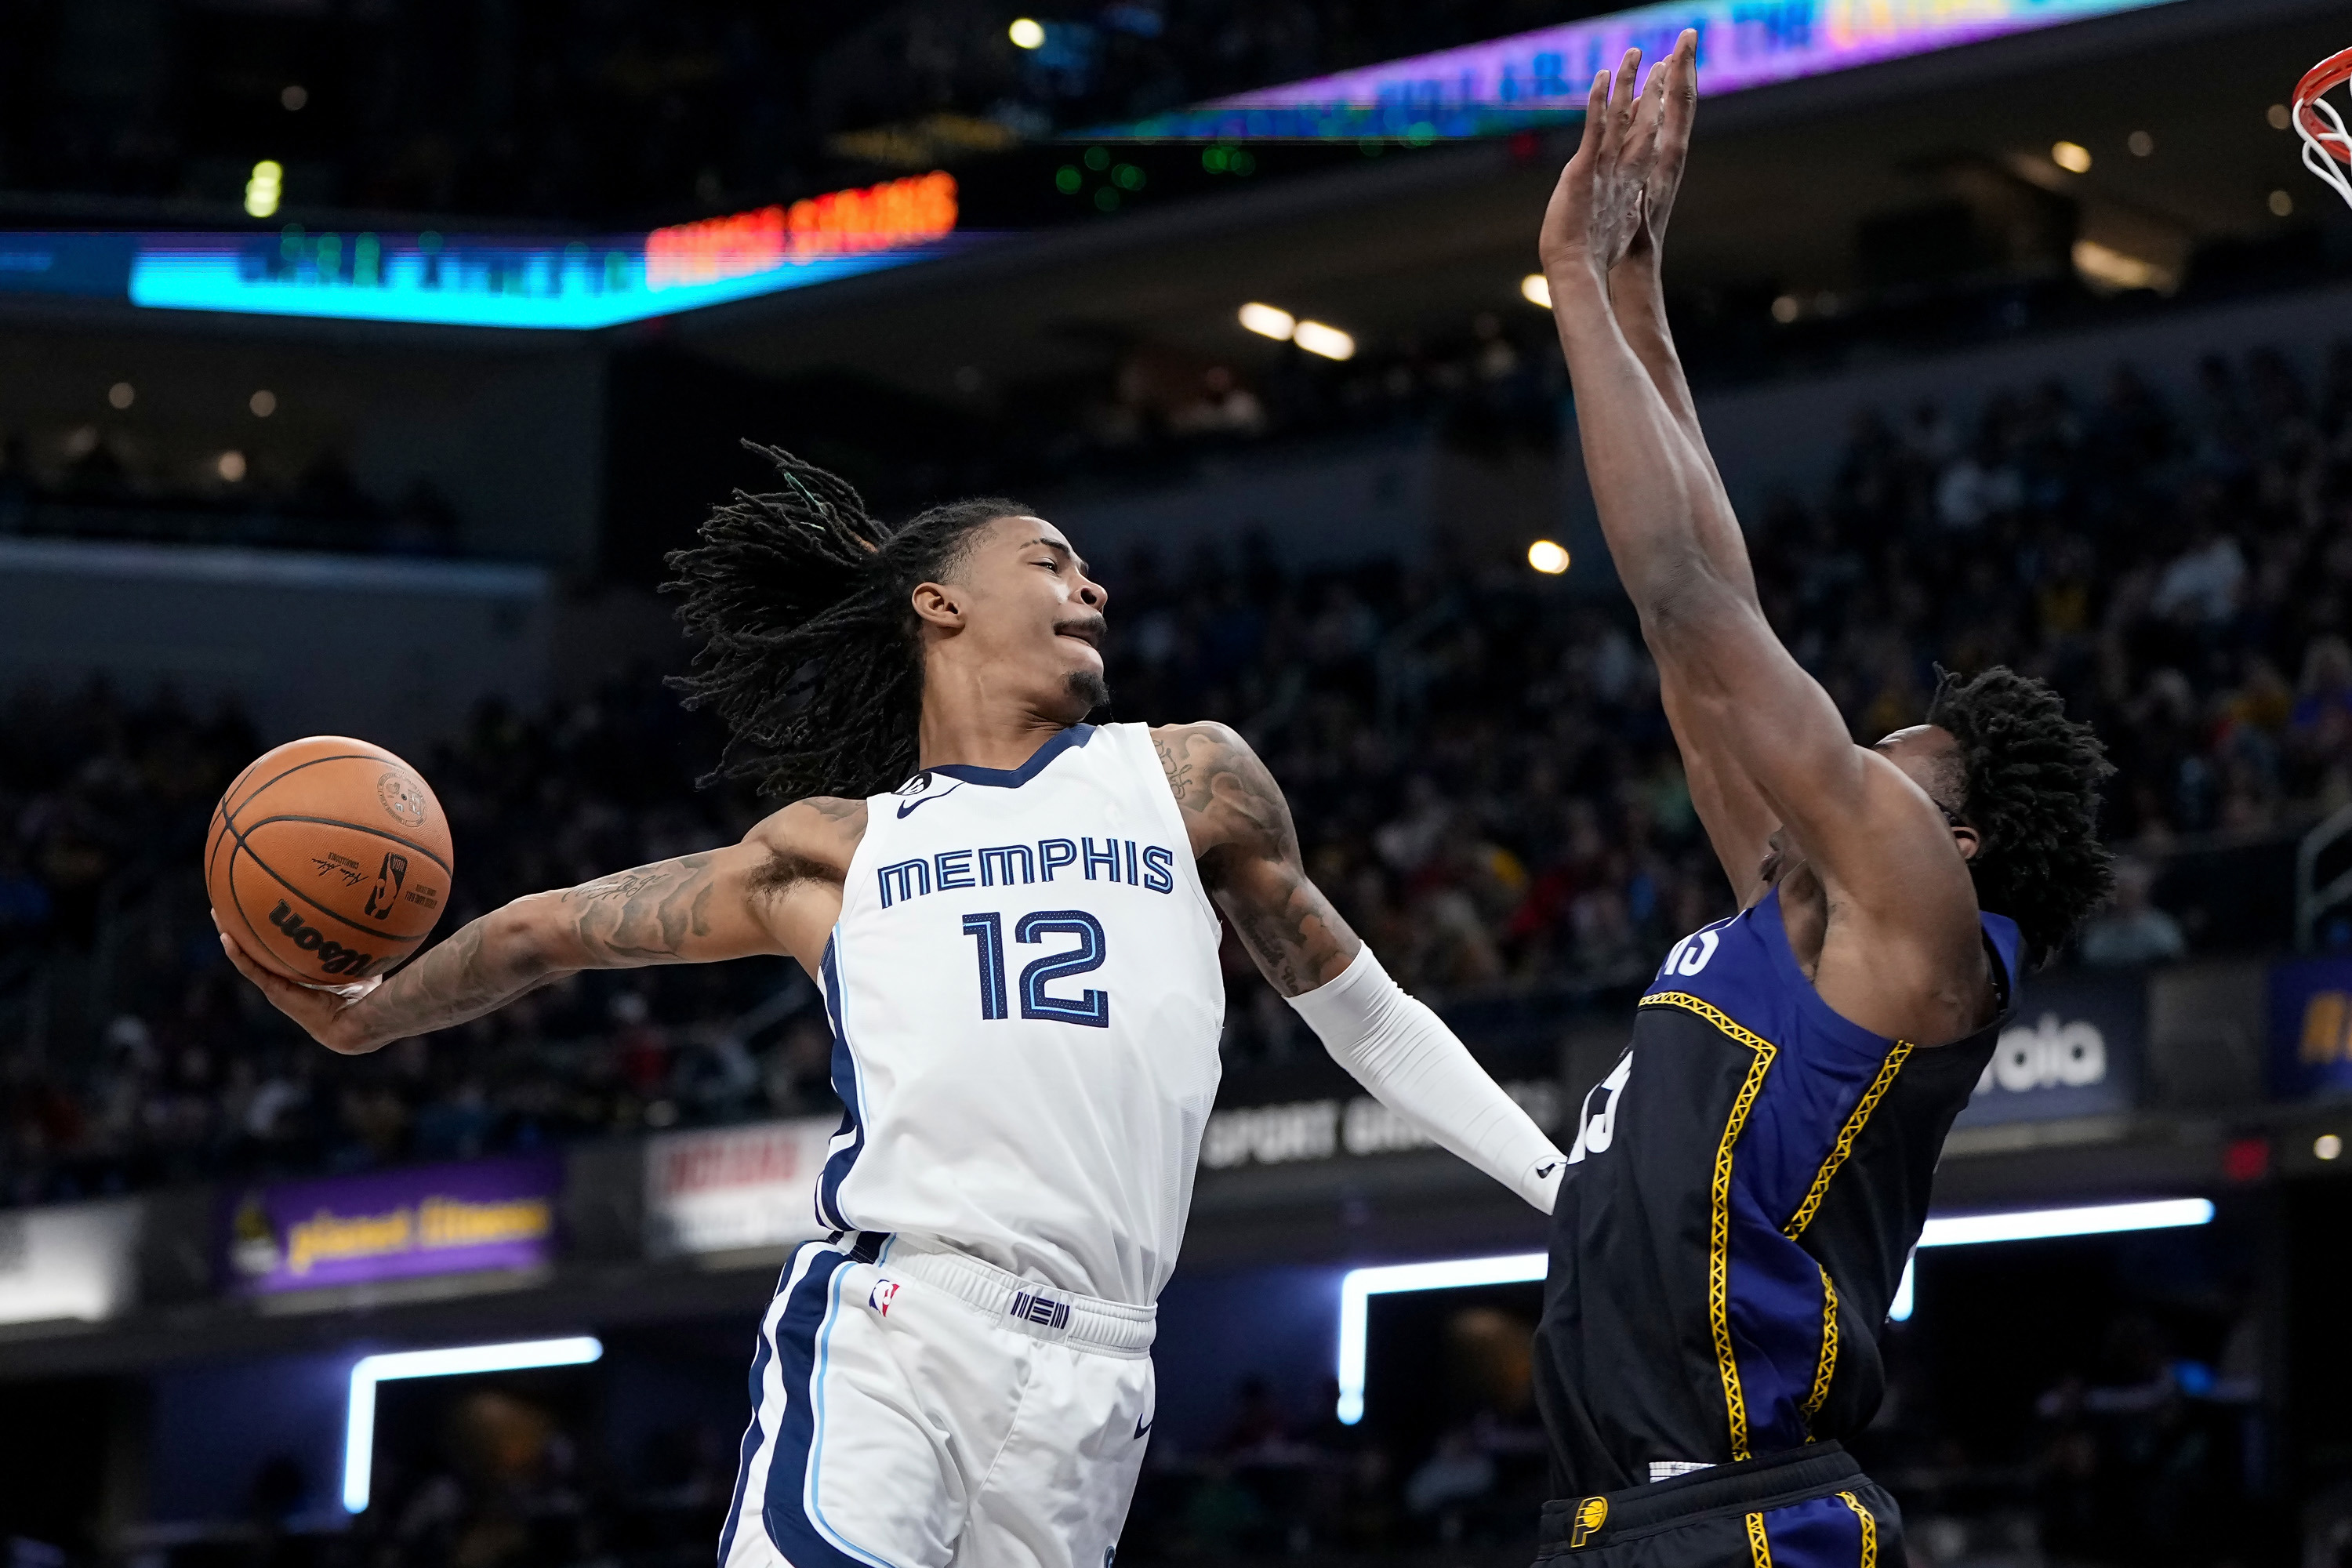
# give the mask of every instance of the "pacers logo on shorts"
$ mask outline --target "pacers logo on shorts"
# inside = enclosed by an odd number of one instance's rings
[[[900,1289],[899,1282],[885,1279],[877,1281],[869,1294],[868,1306],[881,1316],[887,1318]]]
[[[1605,1522],[1609,1510],[1606,1499],[1598,1495],[1582,1500],[1576,1511],[1574,1531],[1570,1544],[1572,1549],[1585,1546],[1590,1536],[1600,1530]]]

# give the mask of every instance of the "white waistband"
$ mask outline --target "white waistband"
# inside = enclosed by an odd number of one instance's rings
[[[896,1235],[884,1238],[877,1265],[884,1273],[913,1279],[950,1293],[982,1312],[1001,1317],[1006,1325],[1035,1337],[1129,1355],[1148,1352],[1156,1334],[1156,1307],[1121,1303],[1059,1289],[1021,1277],[928,1238]]]

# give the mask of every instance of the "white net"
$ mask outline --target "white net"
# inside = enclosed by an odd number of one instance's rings
[[[2352,78],[2352,50],[2343,51],[2313,69],[2298,87],[2293,107],[2293,122],[2303,142],[2303,159],[2312,173],[2336,189],[2348,203],[2352,203],[2352,132],[2347,132],[2346,120],[2327,94]]]

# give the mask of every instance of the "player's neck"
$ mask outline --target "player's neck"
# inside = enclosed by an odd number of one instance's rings
[[[1065,719],[976,690],[946,692],[927,690],[919,728],[918,765],[927,769],[944,764],[961,764],[1006,770],[1018,769],[1055,734],[1071,726]]]

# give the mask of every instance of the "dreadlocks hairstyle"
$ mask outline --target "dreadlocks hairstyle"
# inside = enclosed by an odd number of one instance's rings
[[[922,676],[912,589],[951,573],[975,531],[999,517],[1028,514],[1028,505],[1004,498],[977,498],[932,508],[895,527],[876,521],[848,482],[783,450],[747,441],[742,445],[775,463],[786,488],[768,494],[737,491],[701,524],[698,546],[670,552],[665,591],[683,594],[680,618],[702,641],[690,674],[672,679],[688,708],[709,708],[730,734],[720,765],[703,782],[723,777],[752,779],[762,792],[793,800],[811,795],[866,796],[897,787],[915,772]]]
[[[1938,685],[1927,719],[1956,737],[1965,769],[1964,813],[1981,836],[1979,852],[1969,863],[1981,909],[2009,916],[2020,926],[2030,964],[2040,965],[2066,942],[2085,917],[2109,895],[2114,880],[2110,855],[2095,836],[2099,784],[2115,772],[2089,725],[2066,719],[2063,701],[2046,683],[1997,665],[1967,679],[1937,668]]]

